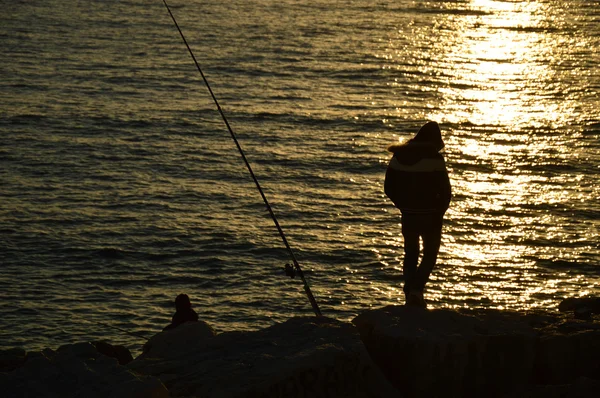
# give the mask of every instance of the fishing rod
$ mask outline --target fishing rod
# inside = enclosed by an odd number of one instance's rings
[[[112,325],[97,321],[93,321],[83,318],[79,318],[79,319],[89,323],[96,324],[106,327],[118,330],[132,336],[140,338],[145,340],[149,340],[149,337],[139,333],[129,331],[125,329]]]
[[[218,111],[226,126],[261,196],[273,221],[286,248],[289,253],[293,263],[293,268],[288,264],[285,265],[286,274],[292,278],[297,274],[302,280],[306,294],[316,315],[321,317],[321,312],[317,303],[304,276],[301,268],[273,211],[249,163],[241,146],[217,100],[194,54],[176,20],[166,0],[162,0],[193,60],[216,106]]]

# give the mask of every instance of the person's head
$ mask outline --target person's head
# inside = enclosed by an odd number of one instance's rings
[[[414,138],[409,141],[416,143],[426,143],[431,145],[435,147],[437,151],[439,151],[444,148],[444,143],[441,135],[441,131],[437,122],[431,121],[422,126]]]
[[[176,298],[175,302],[176,310],[179,311],[183,310],[187,310],[191,308],[191,303],[188,295],[186,294],[179,294]]]

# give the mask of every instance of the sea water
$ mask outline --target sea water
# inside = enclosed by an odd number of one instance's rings
[[[324,315],[347,321],[363,310],[403,303],[401,266],[403,251],[399,212],[382,193],[389,144],[410,138],[428,119],[440,122],[454,197],[445,219],[443,244],[425,296],[431,308],[471,307],[555,310],[562,298],[600,293],[600,7],[597,1],[466,1],[170,0],[172,8],[289,241]],[[285,277],[284,265],[291,260],[232,139],[161,0],[98,1],[30,0],[2,2],[0,65],[0,348],[19,346],[32,350],[79,341],[105,339],[137,350],[144,341],[112,327],[150,336],[169,323],[176,294],[188,293],[199,316],[218,331],[258,329],[292,317],[313,314],[300,279]]]

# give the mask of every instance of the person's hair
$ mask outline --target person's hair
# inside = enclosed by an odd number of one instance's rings
[[[441,131],[437,122],[431,121],[422,126],[419,131],[414,138],[411,139],[412,142],[417,142],[428,143],[434,146],[438,151],[444,148],[444,143],[441,135]]]
[[[191,307],[191,303],[188,295],[186,294],[179,294],[176,298],[175,303],[176,309],[177,311],[182,310],[190,309]]]

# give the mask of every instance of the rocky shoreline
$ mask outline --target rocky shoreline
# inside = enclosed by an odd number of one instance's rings
[[[19,349],[0,351],[0,384],[3,396],[12,397],[365,397],[545,397],[596,397],[600,388],[600,322],[594,317],[598,312],[597,301],[562,303],[560,309],[568,312],[517,312],[490,310],[445,309],[425,310],[413,307],[393,306],[367,311],[347,323],[325,317],[297,317],[258,331],[217,333],[205,322],[187,323],[169,331],[158,333],[147,342],[141,355],[134,359],[126,348],[102,342],[71,344],[57,349],[26,353]]]

